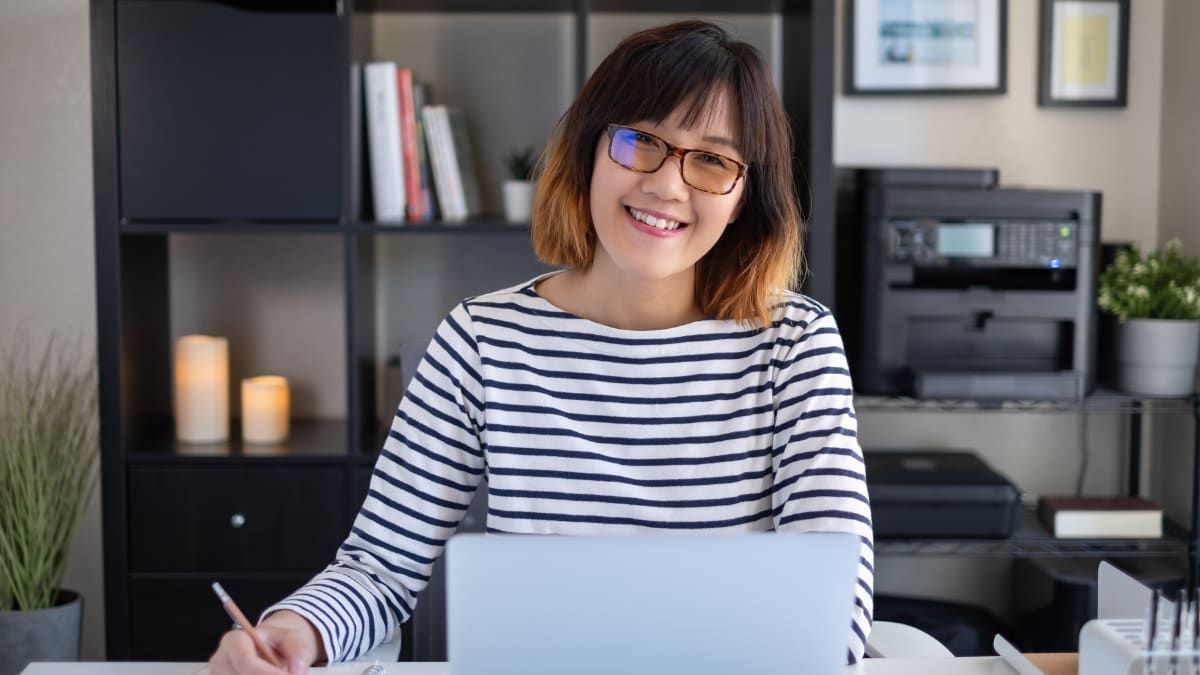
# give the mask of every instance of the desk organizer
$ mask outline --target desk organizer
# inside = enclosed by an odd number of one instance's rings
[[[1086,623],[1080,633],[1079,650],[1079,673],[1085,675],[1200,675],[1200,652],[1192,635],[1190,621],[1185,620],[1179,643],[1172,648],[1172,633],[1169,623],[1160,621],[1152,652],[1146,649],[1145,629],[1146,621],[1142,619],[1095,619]]]

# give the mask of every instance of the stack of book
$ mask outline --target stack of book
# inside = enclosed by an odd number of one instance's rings
[[[1044,496],[1039,499],[1038,517],[1056,538],[1161,538],[1163,531],[1163,513],[1160,505],[1139,497],[1090,497]]]
[[[410,68],[399,67],[394,61],[366,63],[363,70],[363,86],[367,129],[366,140],[375,220],[379,222],[425,222],[440,218],[449,221],[460,220],[479,215],[482,211],[479,185],[462,110],[451,106],[427,104],[428,87],[416,78]]]

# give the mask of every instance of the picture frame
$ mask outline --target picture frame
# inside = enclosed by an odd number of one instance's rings
[[[1111,107],[1126,107],[1128,79],[1130,0],[1040,0],[1038,106]]]
[[[844,91],[848,95],[971,95],[1002,94],[1006,92],[1007,30],[1007,0],[846,0],[845,65]]]

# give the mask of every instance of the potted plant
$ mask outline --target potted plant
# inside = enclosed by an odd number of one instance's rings
[[[505,218],[508,222],[522,224],[528,222],[531,216],[533,192],[532,181],[534,169],[534,149],[530,147],[510,151],[506,159],[506,166],[510,177],[503,184],[503,195]]]
[[[97,384],[94,358],[79,356],[79,350],[52,336],[40,354],[31,354],[26,338],[17,338],[11,346],[0,345],[0,675],[20,673],[30,661],[62,661],[79,659],[82,608],[79,594],[60,588],[68,553],[83,510],[96,483],[98,454],[97,421]]]
[[[1200,352],[1200,260],[1183,256],[1179,240],[1173,239],[1162,248],[1144,256],[1136,246],[1121,252],[1099,278],[1098,306],[1117,317],[1117,382],[1120,389],[1133,394],[1180,396],[1193,392],[1197,359]]]

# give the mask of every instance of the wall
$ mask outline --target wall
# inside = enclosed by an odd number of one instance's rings
[[[23,330],[37,345],[53,330],[80,337],[86,344],[95,344],[95,304],[91,148],[90,70],[88,3],[84,0],[31,0],[0,3],[0,288],[0,344],[8,344],[16,333]],[[85,600],[84,659],[98,659],[103,657],[103,599],[100,512],[97,492],[78,533],[64,584],[81,592]]]
[[[1200,43],[1195,38],[1200,23],[1200,4],[1191,0],[1168,0],[1166,4],[1164,54],[1160,210],[1160,243],[1178,237],[1183,243],[1185,252],[1193,256],[1200,255],[1200,191],[1196,188],[1200,177],[1200,101],[1200,79],[1195,75],[1200,61]],[[1183,416],[1165,417],[1153,430],[1155,453],[1154,492],[1177,519],[1190,522],[1193,499],[1191,480],[1194,456],[1195,423]]]
[[[1056,188],[1100,190],[1104,193],[1102,236],[1107,240],[1136,240],[1148,245],[1155,241],[1158,224],[1159,131],[1162,115],[1162,50],[1164,0],[1139,0],[1131,5],[1128,107],[1104,109],[1039,108],[1036,103],[1038,3],[1031,0],[1008,1],[1008,93],[1001,96],[942,97],[848,97],[841,94],[843,73],[839,60],[835,114],[835,163],[841,165],[885,164],[999,167],[1003,184]],[[843,30],[838,30],[840,60]]]
[[[986,166],[999,168],[1003,185],[1096,190],[1103,192],[1102,238],[1154,244],[1158,240],[1160,130],[1163,117],[1162,48],[1164,0],[1142,0],[1132,3],[1128,103],[1124,109],[1038,108],[1036,98],[1038,3],[1031,0],[1009,0],[1008,11],[1007,93],[1002,95],[951,97],[876,97],[843,95],[844,3],[839,3],[838,62],[835,103],[835,164],[842,166],[885,165],[928,166]],[[974,413],[885,413],[860,411],[861,440],[865,447],[970,447],[1030,495],[1073,492],[1080,469],[1087,462],[1084,493],[1098,494],[1117,491],[1124,481],[1121,465],[1127,429],[1121,416],[1092,414],[1082,421],[1078,415]],[[877,563],[877,590],[882,593],[947,598],[979,604],[1002,616],[1014,613],[1008,560],[888,557]]]

